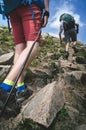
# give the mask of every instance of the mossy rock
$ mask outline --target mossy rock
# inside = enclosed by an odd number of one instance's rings
[[[84,48],[80,48],[79,51],[76,56],[82,56],[86,58],[86,50]]]
[[[61,57],[61,53],[57,53],[56,55],[56,53],[52,55],[51,59],[53,60],[57,60]]]
[[[65,48],[61,47],[60,49],[60,53],[62,53],[62,55],[65,51]]]
[[[81,50],[76,54],[76,62],[80,64],[86,64],[86,50],[83,48],[79,49]]]
[[[76,56],[76,62],[79,64],[86,64],[86,58],[82,56],[78,56],[77,58]]]
[[[83,74],[81,78],[81,82],[83,86],[86,86],[86,74]]]

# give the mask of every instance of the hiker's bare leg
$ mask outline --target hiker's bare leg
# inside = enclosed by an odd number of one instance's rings
[[[25,48],[26,48],[26,44],[25,43],[21,43],[15,46],[15,52],[14,61],[14,65],[16,63],[20,55]]]
[[[24,43],[19,43],[21,44],[17,44],[15,47],[15,54],[14,59],[14,63],[15,65],[19,57],[22,52],[26,47],[26,44]],[[23,82],[24,77],[24,73],[22,73],[17,83],[19,83]]]
[[[69,43],[67,43],[66,46],[66,50],[68,53],[69,47]]]
[[[20,55],[16,63],[13,67],[12,69],[6,78],[6,79],[10,80],[15,81],[16,78],[19,72],[21,67],[24,62],[27,55],[30,50],[33,43],[32,41],[28,41],[27,44],[27,46]],[[30,65],[31,62],[35,56],[38,50],[39,46],[39,45],[40,44],[36,43],[32,51],[29,59],[27,64]]]

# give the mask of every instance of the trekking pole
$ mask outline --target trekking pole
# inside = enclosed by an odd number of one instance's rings
[[[11,95],[20,77],[23,71],[28,60],[33,49],[35,45],[35,44],[37,41],[41,32],[41,29],[40,29],[36,38],[31,47],[29,52],[28,53],[26,58],[22,66],[21,67],[19,72],[14,83],[14,85],[11,90],[9,96],[7,98],[3,108],[0,114],[0,116],[1,118],[3,114],[7,105]]]

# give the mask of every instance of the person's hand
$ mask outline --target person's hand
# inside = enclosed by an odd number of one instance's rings
[[[45,11],[43,16],[42,23],[42,27],[45,27],[47,25],[49,16],[49,12],[47,11]]]
[[[42,20],[42,27],[45,27],[47,25],[48,21],[48,16],[44,16]]]

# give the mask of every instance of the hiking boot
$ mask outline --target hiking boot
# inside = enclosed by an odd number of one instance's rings
[[[0,85],[0,101],[1,99],[4,103],[5,102],[7,98],[10,94],[10,92],[6,92]],[[16,90],[17,92],[16,88],[14,88],[9,99],[10,102],[14,102],[15,98]],[[9,102],[8,103],[9,105]]]
[[[4,90],[3,88],[0,88],[0,101],[5,102],[8,96],[8,95]]]
[[[15,108],[12,108],[14,102],[14,98],[12,97],[10,97],[8,104],[6,106],[2,116],[6,118],[12,117],[12,116],[16,115],[16,113],[14,109]],[[2,114],[3,109],[7,99],[9,95],[9,94],[5,92],[3,88],[0,88],[0,114]]]
[[[31,89],[27,88],[26,87],[25,91],[21,92],[16,92],[16,101],[17,103],[21,103],[28,98],[33,94],[33,91]]]
[[[71,47],[73,48],[75,54],[76,53],[79,51],[75,46]]]
[[[67,60],[69,56],[69,52],[67,51],[65,51],[64,55]]]

